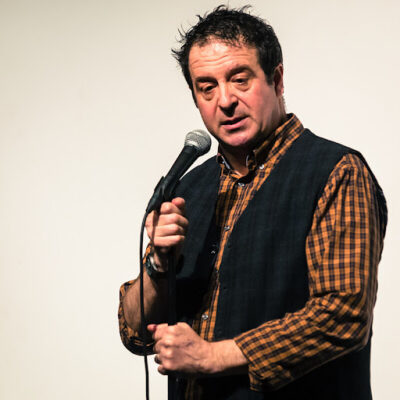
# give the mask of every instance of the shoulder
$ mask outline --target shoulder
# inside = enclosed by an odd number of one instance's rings
[[[345,153],[337,163],[334,168],[330,176],[331,180],[337,181],[341,181],[344,176],[361,179],[365,179],[372,183],[372,178],[366,163],[362,156],[356,153]]]
[[[315,134],[308,129],[305,130],[300,137],[301,145],[302,148],[309,153],[313,153],[314,156],[326,157],[327,156],[339,157],[339,159],[344,155],[348,153],[358,153],[357,151],[337,142],[324,138]]]
[[[372,171],[363,157],[359,152],[345,154],[338,162],[335,166],[330,175],[319,202],[319,210],[331,207],[332,203],[337,205],[342,204],[344,207],[343,211],[352,213],[355,209],[364,209],[364,214],[371,213],[375,214],[380,225],[380,230],[383,238],[385,233],[387,221],[387,209],[386,200],[382,190]],[[325,215],[325,210],[320,212]]]

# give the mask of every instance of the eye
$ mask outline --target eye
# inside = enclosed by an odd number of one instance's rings
[[[211,100],[214,96],[215,90],[214,90],[217,85],[212,82],[202,82],[197,85],[197,87],[198,93],[206,100]]]
[[[200,87],[200,91],[204,93],[209,93],[214,89],[214,85],[205,85]]]
[[[244,74],[239,74],[241,75],[236,75],[232,78],[232,82],[237,86],[240,88],[247,88],[249,83],[249,78],[248,76]]]

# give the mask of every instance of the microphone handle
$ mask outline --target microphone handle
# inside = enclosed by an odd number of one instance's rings
[[[154,190],[152,197],[149,202],[145,212],[149,213],[154,210],[158,210],[163,202],[170,201],[173,197],[174,191],[181,177],[189,168],[199,156],[197,147],[185,145],[166,176],[161,178]]]

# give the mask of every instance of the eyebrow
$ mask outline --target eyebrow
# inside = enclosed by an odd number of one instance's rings
[[[252,72],[251,68],[249,66],[245,65],[240,65],[236,67],[235,67],[231,70],[228,73],[227,77],[230,78],[236,74],[247,71],[248,72]],[[204,76],[200,76],[196,78],[195,79],[195,83],[200,83],[213,82],[217,80],[214,77],[205,75]]]
[[[232,69],[228,74],[229,78],[236,74],[243,72],[248,72],[252,73],[252,71],[250,67],[246,65],[241,65]]]

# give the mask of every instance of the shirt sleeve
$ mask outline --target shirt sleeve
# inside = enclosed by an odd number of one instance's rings
[[[127,349],[133,353],[139,355],[144,355],[144,349],[143,347],[144,343],[139,332],[133,330],[128,324],[125,317],[124,308],[124,298],[130,287],[132,287],[138,279],[128,281],[120,286],[119,297],[118,318],[120,335],[122,342]],[[146,343],[146,354],[152,354],[153,352],[152,347],[153,349],[154,341]],[[143,262],[145,262],[146,258],[150,252],[151,248],[148,245]]]
[[[254,329],[237,336],[234,340],[248,360],[249,368],[250,387],[254,390],[275,390],[304,375],[315,368],[349,352],[363,347],[368,342],[372,320],[372,314],[377,292],[377,268],[381,255],[386,222],[384,201],[379,196],[381,192],[364,163],[356,155],[347,154],[339,162],[331,173],[315,210],[311,228],[307,238],[305,248],[308,268],[310,297],[304,307],[296,312],[287,314],[281,319],[269,321]]]

